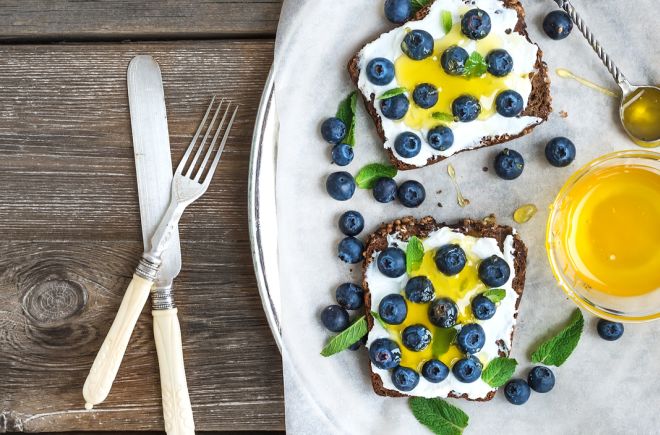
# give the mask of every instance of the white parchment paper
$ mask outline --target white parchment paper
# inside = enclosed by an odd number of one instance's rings
[[[350,208],[360,211],[367,221],[363,237],[385,221],[411,214],[418,217],[430,214],[445,222],[495,213],[499,222],[517,227],[529,249],[526,285],[512,355],[520,362],[516,375],[525,377],[530,366],[529,351],[546,334],[567,320],[573,306],[551,276],[544,248],[544,228],[552,198],[569,175],[595,157],[614,150],[635,148],[619,128],[615,100],[572,81],[557,77],[554,71],[560,66],[613,89],[612,79],[576,29],[565,41],[552,41],[541,32],[543,15],[556,8],[551,0],[523,0],[531,38],[541,46],[550,69],[554,112],[550,120],[529,135],[511,143],[457,155],[451,158],[464,194],[472,203],[464,209],[458,207],[444,162],[419,170],[398,173],[397,182],[416,178],[426,186],[427,199],[420,209],[408,210],[396,203],[379,204],[368,191],[358,190],[349,202],[336,202],[327,195],[324,186],[326,175],[340,169],[330,164],[330,146],[321,139],[318,128],[323,119],[334,115],[338,102],[354,89],[344,66],[361,46],[392,27],[383,17],[382,0],[285,0],[276,47],[276,96],[280,121],[277,168],[277,198],[284,343],[284,364],[287,429],[290,434],[360,433],[365,434],[409,434],[429,432],[415,421],[404,399],[381,398],[372,392],[368,372],[368,356],[364,350],[323,358],[318,354],[330,335],[318,321],[321,309],[334,301],[334,288],[343,281],[360,281],[360,267],[344,265],[336,257],[336,246],[342,236],[336,226],[339,215]],[[509,404],[500,393],[488,403],[451,400],[471,416],[467,433],[558,434],[660,434],[660,322],[627,326],[623,338],[613,343],[602,341],[595,332],[595,318],[584,311],[587,320],[583,337],[573,356],[563,366],[554,370],[558,382],[550,394],[533,394],[528,403],[518,408]],[[575,0],[575,5],[632,83],[660,82],[660,45],[658,12],[654,0],[592,2]],[[386,159],[372,122],[359,102],[355,161],[345,169],[354,174],[365,164]],[[577,144],[577,160],[567,168],[555,169],[544,160],[543,147],[551,137],[565,134]],[[515,181],[497,179],[492,168],[493,155],[508,145],[522,153],[527,163],[524,173]],[[540,211],[529,223],[515,226],[510,215],[520,204],[535,203]],[[559,117],[560,110],[568,113],[568,118]]]

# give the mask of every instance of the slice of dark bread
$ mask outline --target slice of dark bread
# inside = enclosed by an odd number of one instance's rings
[[[527,105],[521,114],[525,116],[532,116],[540,118],[545,122],[552,111],[550,89],[550,83],[547,66],[542,57],[542,52],[539,47],[535,67],[536,71],[530,74],[532,88]],[[503,143],[525,135],[531,132],[538,123],[526,128],[518,134],[510,135],[490,136],[482,138],[479,146],[459,151],[452,155],[462,152]],[[526,27],[524,9],[519,0],[502,0],[505,7],[513,9],[517,12],[518,21],[513,30],[522,35],[531,43]],[[362,94],[367,111],[374,120],[378,134],[383,142],[386,140],[382,125],[382,121],[375,107],[375,94],[369,96]],[[360,73],[359,64],[359,52],[348,62],[348,73],[357,87]],[[390,161],[400,170],[415,169],[419,167],[400,161],[391,149],[386,149]],[[421,20],[426,17],[433,2],[418,11],[411,21]],[[448,157],[436,156],[427,160],[426,166],[439,162]],[[440,2],[444,0],[434,0]]]
[[[514,319],[517,318],[519,306],[524,289],[526,266],[527,249],[523,242],[511,227],[495,224],[486,219],[482,221],[467,219],[452,225],[436,222],[433,217],[428,216],[417,220],[412,217],[405,217],[383,225],[375,232],[368,237],[363,262],[363,283],[367,322],[369,332],[374,327],[374,320],[372,316],[371,295],[366,275],[367,268],[373,260],[375,253],[383,250],[388,247],[388,235],[397,234],[405,241],[413,235],[421,239],[425,238],[432,232],[444,227],[448,227],[458,232],[475,237],[490,237],[496,239],[501,249],[507,236],[513,235],[514,261],[514,276],[512,287],[518,296],[516,301]],[[385,388],[379,374],[373,372],[369,363],[372,385],[377,395],[392,397],[406,397],[410,396],[397,391]],[[495,392],[491,391],[485,398],[475,399],[469,399],[467,394],[459,394],[452,392],[447,397],[462,398],[469,400],[488,401],[494,397]],[[511,349],[513,337],[513,331],[508,343],[500,343],[500,349]],[[504,351],[500,351],[500,356],[507,356]]]

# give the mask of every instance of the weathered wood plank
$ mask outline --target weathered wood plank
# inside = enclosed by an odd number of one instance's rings
[[[277,27],[282,0],[216,0],[212,1],[192,0],[97,0],[87,1],[65,0],[3,0],[0,9],[0,41],[61,41],[173,39],[203,39],[233,36],[274,35]]]

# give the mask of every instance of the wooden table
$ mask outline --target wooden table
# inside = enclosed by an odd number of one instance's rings
[[[263,314],[254,278],[247,227],[247,179],[252,130],[261,91],[271,64],[280,0],[213,1],[149,0],[64,1],[2,0],[0,10],[0,432],[163,430],[158,372],[149,308],[144,309],[109,398],[92,412],[84,411],[81,391],[87,372],[112,320],[142,249],[141,235],[126,86],[126,67],[135,54],[152,54],[162,66],[173,159],[179,160],[212,94],[228,96],[242,106],[226,149],[220,170],[206,195],[190,207],[180,224],[183,269],[174,286],[181,319],[188,379],[197,429],[203,431],[283,430],[284,415],[281,359]]]

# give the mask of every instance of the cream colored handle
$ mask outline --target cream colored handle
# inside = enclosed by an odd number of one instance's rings
[[[172,309],[152,311],[153,318],[154,334],[159,363],[163,410],[166,434],[171,435],[194,435],[194,423],[191,404],[189,396],[185,374],[180,327],[176,308]]]
[[[86,409],[92,409],[93,405],[103,402],[109,393],[117,373],[129,340],[138,318],[146,302],[153,282],[134,274],[132,280],[127,289],[116,316],[106,337],[95,359],[83,388],[83,395]]]

